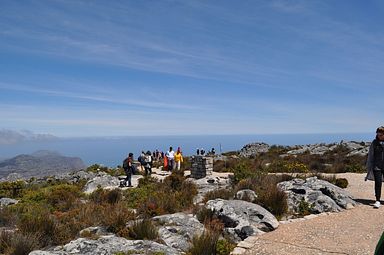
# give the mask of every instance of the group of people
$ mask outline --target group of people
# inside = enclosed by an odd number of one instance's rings
[[[179,146],[176,152],[174,152],[172,145],[166,153],[164,159],[164,169],[170,171],[172,171],[176,169],[179,170],[181,169],[181,163],[183,162],[183,158],[181,150],[181,149]]]
[[[139,165],[144,168],[145,175],[150,175],[152,172],[153,161],[158,161],[162,159],[164,160],[164,165],[163,169],[167,171],[180,170],[183,159],[181,148],[179,146],[176,152],[174,152],[172,145],[165,154],[156,150],[157,151],[152,153],[149,151],[145,152],[143,150],[138,158]],[[127,158],[124,159],[123,164],[123,168],[126,175],[126,178],[121,185],[122,186],[132,187],[132,181],[131,183],[132,175],[135,173],[136,169],[134,161],[133,153],[129,153]]]

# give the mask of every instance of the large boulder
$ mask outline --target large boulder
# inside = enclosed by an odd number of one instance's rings
[[[288,209],[295,213],[299,213],[303,206],[303,202],[307,203],[309,212],[316,214],[324,212],[338,212],[344,209],[348,209],[353,207],[357,204],[348,192],[324,180],[320,180],[316,177],[310,177],[305,180],[301,179],[295,179],[279,183],[278,188],[286,193],[288,197]]]
[[[248,157],[255,156],[261,153],[264,153],[269,151],[270,147],[268,144],[264,143],[251,143],[244,146],[243,147],[240,151],[240,156],[243,157]]]
[[[76,239],[67,244],[63,246],[58,246],[53,248],[48,251],[44,251],[40,250],[33,251],[28,255],[63,255],[67,254],[84,255],[112,255],[121,252],[127,254],[137,255],[142,254],[148,254],[159,253],[167,255],[178,255],[182,253],[173,248],[153,241],[141,240],[128,240],[124,238],[111,235],[107,236],[102,236],[98,239],[94,240],[83,238]]]
[[[206,207],[214,212],[214,213],[224,224],[224,231],[230,238],[232,240],[236,242],[243,240],[249,236],[271,231],[277,228],[279,224],[276,218],[272,214],[262,207],[256,204],[240,200],[231,200],[215,199],[207,202]]]
[[[191,246],[193,237],[199,235],[203,233],[205,229],[204,225],[199,222],[196,218],[191,215],[183,213],[176,213],[167,215],[157,216],[151,219],[159,226],[159,237],[163,240],[166,245],[174,248],[181,251],[187,251]]]
[[[83,190],[84,193],[89,194],[93,192],[99,188],[106,189],[112,189],[117,187],[121,184],[120,183],[118,178],[107,174],[103,172],[99,172],[97,176],[87,182]]]

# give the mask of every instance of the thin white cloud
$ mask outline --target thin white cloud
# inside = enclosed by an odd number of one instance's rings
[[[81,99],[93,101],[112,103],[116,104],[129,105],[140,106],[154,108],[178,109],[191,110],[197,110],[202,109],[198,106],[194,105],[187,105],[170,103],[162,102],[157,102],[146,100],[131,99],[134,97],[124,98],[120,97],[121,91],[115,93],[115,96],[110,97],[102,95],[93,95],[89,91],[87,94],[83,94],[65,91],[56,90],[50,89],[41,89],[25,85],[7,84],[0,82],[0,89],[26,92],[30,92],[40,94],[44,94],[76,99]],[[109,91],[111,92],[111,88]]]

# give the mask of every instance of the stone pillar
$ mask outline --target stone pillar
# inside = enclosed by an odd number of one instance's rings
[[[191,177],[197,179],[203,178],[209,175],[212,175],[213,169],[213,157],[205,156],[192,156],[192,160]]]

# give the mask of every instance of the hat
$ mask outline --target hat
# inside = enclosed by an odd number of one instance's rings
[[[384,126],[381,126],[376,129],[376,133],[384,133]]]

